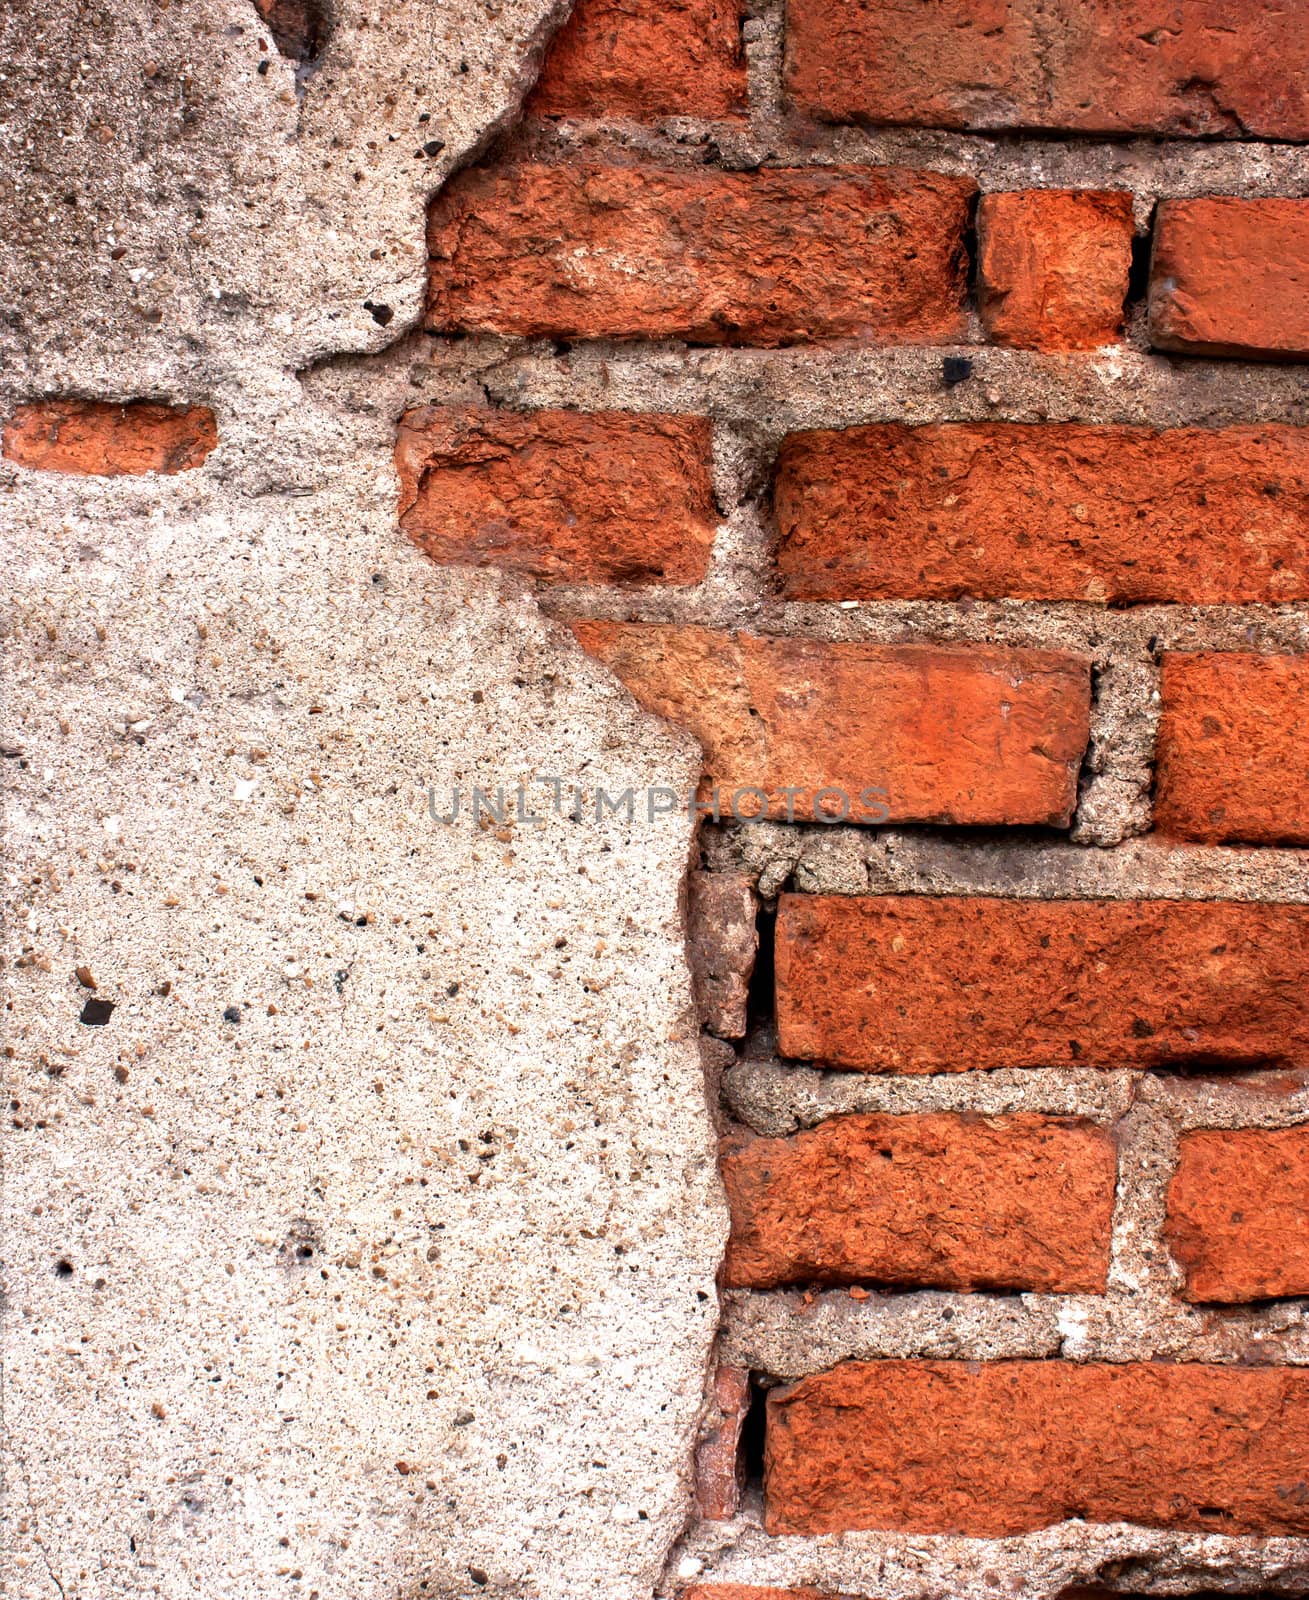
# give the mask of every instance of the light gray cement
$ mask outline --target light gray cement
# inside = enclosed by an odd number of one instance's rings
[[[221,444],[204,469],[176,477],[94,481],[0,467],[8,586],[3,742],[7,759],[5,1586],[15,1600],[219,1597],[649,1596],[688,1513],[690,1459],[717,1310],[714,1280],[724,1229],[685,961],[681,891],[691,839],[687,819],[571,824],[530,791],[543,824],[437,825],[425,796],[554,776],[586,787],[693,783],[699,760],[689,742],[652,722],[520,593],[490,576],[438,571],[395,530],[392,395],[356,410],[302,386],[295,371],[336,351],[378,348],[416,318],[422,295],[424,198],[514,110],[560,7],[554,0],[339,2],[332,44],[302,95],[247,0],[124,0],[88,7],[37,0],[7,7],[0,54],[13,107],[1,164],[5,413],[42,393],[205,401],[217,410]],[[81,1026],[81,967],[116,1008],[107,1027]],[[383,330],[363,302],[394,310]]]

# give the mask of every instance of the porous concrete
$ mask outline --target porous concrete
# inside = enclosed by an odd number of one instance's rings
[[[693,785],[699,762],[691,743],[654,723],[512,584],[434,567],[396,530],[390,455],[398,393],[353,407],[296,370],[401,336],[421,305],[424,199],[515,110],[562,0],[341,0],[322,62],[299,82],[247,0],[23,0],[6,8],[0,57],[12,106],[0,172],[4,326],[0,411],[49,393],[204,402],[216,409],[221,444],[203,469],[168,478],[88,480],[0,467],[7,582],[4,744],[7,808],[5,1582],[14,1600],[237,1597],[649,1596],[690,1510],[689,1469],[717,1309],[714,1279],[724,1231],[684,949],[681,896],[692,832],[686,816],[569,821],[544,779],[608,789]],[[522,784],[529,821],[440,824],[453,788]],[[113,1003],[105,1026],[78,1021],[89,998]]]

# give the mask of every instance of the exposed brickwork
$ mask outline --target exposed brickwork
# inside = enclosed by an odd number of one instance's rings
[[[589,1600],[1052,1600],[1309,1593],[1309,0],[454,0],[375,6],[347,0],[18,0],[4,16],[8,116],[0,208],[3,497],[10,571],[2,769],[11,792],[9,1107],[19,1314],[4,1353],[22,1474],[16,1595]],[[193,395],[209,407],[47,398]]]
[[[704,747],[708,782],[718,788],[724,813],[735,790],[762,789],[770,816],[786,819],[849,816],[853,821],[928,820],[991,824],[1043,823],[1064,826],[1075,799],[1077,771],[1088,737],[1089,676],[1086,662],[1064,654],[976,647],[835,645],[692,628],[579,621],[572,625],[583,646],[613,669],[644,707],[690,729]],[[743,794],[737,809],[744,815],[760,812],[762,798]]]
[[[1133,227],[1131,194],[1120,192],[1034,190],[985,195],[977,213],[979,308],[988,335],[995,342],[1016,348],[1046,351],[1089,349],[1119,340],[1130,275]]]
[[[1309,200],[1292,140],[1309,140],[1309,37],[1293,10],[1139,0],[796,0],[761,9],[732,0],[578,0],[527,103],[527,120],[439,193],[428,217],[428,348],[397,443],[402,527],[438,560],[509,568],[541,583],[598,586],[540,598],[645,709],[699,741],[701,814],[684,900],[687,967],[733,1229],[720,1276],[724,1319],[694,1442],[692,1517],[669,1572],[694,1600],[820,1600],[822,1594],[1030,1588],[1031,1547],[972,1544],[1078,1519],[1042,1544],[1046,1588],[1107,1582],[1108,1522],[1229,1536],[1309,1534],[1309,1338],[1285,1298],[1309,1293],[1309,891],[1287,846],[1309,846],[1303,616],[1309,597],[1309,441],[1302,396],[1284,365],[1214,368],[1186,357],[1309,359]],[[872,1571],[866,1551],[806,1538],[858,1528],[947,1536],[912,1573]],[[1163,1534],[1141,1558],[1142,1589],[1192,1560]],[[753,1519],[763,1445],[767,1532],[801,1538],[779,1544],[712,1525]]]
[[[813,340],[876,339],[893,344],[949,340],[963,331],[964,238],[972,183],[930,171],[824,168],[738,172],[592,163],[556,165],[528,162],[464,173],[444,189],[431,211],[429,327],[434,331],[478,331],[533,336],[682,338],[702,343],[774,345]]]
[[[988,898],[836,897],[785,895],[779,905],[776,960],[779,1043],[783,1055],[861,1070],[921,1073],[1002,1067],[1164,1065],[1225,1067],[1309,1063],[1309,907],[1210,902],[1023,901]]]
[[[1168,601],[1191,604],[1282,602],[1309,597],[1304,531],[1309,517],[1309,429],[1280,426],[1155,430],[1140,427],[990,423],[914,427],[892,424],[793,435],[781,446],[774,492],[779,534],[778,568],[785,594],[796,599],[988,598],[1063,599],[1117,604]]]
[[[1102,1129],[1035,1116],[972,1119],[952,1115],[864,1116],[841,1117],[788,1139],[729,1138],[723,1149],[722,1170],[732,1214],[732,1233],[723,1274],[727,1286],[763,1288],[814,1282],[1094,1293],[1105,1288],[1116,1171],[1114,1142]]]
[[[1155,820],[1160,831],[1199,841],[1309,845],[1309,658],[1213,652],[1167,654],[1162,665],[1163,714],[1159,739]]]
[[[1155,133],[1169,136],[1309,138],[1309,43],[1295,7],[1251,7],[1237,12],[1221,0],[1188,0],[1183,7],[1160,0],[933,0],[932,4],[879,0],[788,0],[787,84],[797,109],[827,120],[981,129],[1041,129],[1106,134]]]
[[[1132,1522],[1152,1527],[1273,1535],[1309,1532],[1309,1497],[1302,1488],[1309,1445],[1309,1369],[1164,1363],[1082,1364],[1048,1361],[848,1363],[769,1396],[766,1481],[767,1528],[776,1535],[874,1528],[994,1537],[1016,1534],[1076,1517],[1088,1522]]]
[[[749,1372],[739,1368],[721,1366],[715,1371],[712,1384],[710,1413],[696,1451],[695,1491],[697,1512],[704,1520],[717,1521],[730,1520],[740,1511],[744,1474],[740,1437],[750,1408],[751,1385]]]
[[[1163,202],[1156,218],[1150,280],[1149,313],[1152,343],[1159,348],[1183,353],[1274,358],[1309,358],[1309,200],[1212,198]]]
[[[18,407],[3,430],[3,456],[26,467],[62,473],[107,476],[134,475],[152,472],[170,474],[200,467],[218,442],[214,415],[207,406],[175,407],[144,401],[117,403],[69,399],[41,401]]]
[[[746,81],[740,41],[741,6],[733,0],[578,0],[566,25],[556,34],[527,108],[532,115],[576,117],[625,117],[647,121],[674,116],[723,117],[738,115],[745,107]]]
[[[1181,1139],[1177,1168],[1169,1190],[1166,1235],[1170,1250],[1185,1276],[1184,1296],[1189,1300],[1237,1303],[1279,1296],[1309,1295],[1309,1128],[1195,1131]]]
[[[424,407],[407,412],[399,424],[396,461],[400,482],[400,524],[428,553],[443,562],[502,567],[556,581],[667,584],[699,582],[707,568],[716,522],[709,476],[710,427],[706,419],[560,411],[520,413],[479,408]]]

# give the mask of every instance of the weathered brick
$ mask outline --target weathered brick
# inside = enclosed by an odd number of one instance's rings
[[[705,418],[563,411],[514,412],[475,407],[428,407],[408,411],[400,421],[395,455],[400,484],[400,524],[430,555],[442,562],[507,568],[556,581],[687,585],[701,580],[708,564],[716,523],[710,478],[711,429]]]
[[[998,423],[907,427],[895,423],[791,435],[781,449],[773,492],[780,535],[777,564],[785,595],[792,599],[1015,598],[1127,603],[1280,603],[1309,597],[1309,429],[1276,425],[1163,430],[1144,427]]]
[[[527,109],[536,115],[585,118],[608,117],[653,120],[673,116],[726,117],[741,113],[746,102],[746,78],[740,40],[741,14],[740,0],[578,0],[569,18],[552,43]]]
[[[1170,653],[1163,658],[1161,681],[1163,710],[1159,735],[1154,820],[1158,831],[1202,842],[1309,845],[1309,657],[1217,653]]]
[[[776,939],[776,982],[779,1046],[783,1055],[858,1070],[914,1073],[1077,1064],[1086,1067],[1244,1067],[1309,1064],[1309,906],[1195,901],[1042,901],[980,897],[838,897],[786,895],[780,900]]]
[[[697,1584],[681,1591],[681,1600],[824,1600],[819,1590],[809,1587],[794,1589],[785,1589],[768,1586],[712,1583],[714,1584]]]
[[[1054,652],[981,646],[875,646],[729,633],[695,627],[576,621],[571,624],[583,646],[617,673],[643,707],[688,728],[703,745],[707,784],[718,788],[722,813],[740,793],[736,814],[766,813],[778,818],[883,822],[887,820],[1066,826],[1075,803],[1077,775],[1089,729],[1089,672],[1086,660]]]
[[[1184,1298],[1191,1301],[1237,1303],[1281,1296],[1309,1295],[1309,1127],[1277,1130],[1206,1130],[1186,1134],[1181,1137],[1176,1172],[1169,1188],[1165,1234],[1172,1253],[1185,1275]]]
[[[436,332],[473,331],[531,336],[680,338],[702,343],[776,345],[812,340],[871,338],[894,344],[958,338],[963,328],[964,247],[972,182],[928,171],[868,168],[761,169],[751,172],[591,163],[554,165],[526,162],[470,170],[453,180],[435,201],[429,219],[429,327]]]
[[[711,1406],[695,1453],[695,1491],[697,1512],[703,1520],[722,1521],[735,1517],[740,1508],[744,1476],[744,1464],[741,1457],[741,1436],[750,1409],[751,1387],[749,1370],[721,1365],[716,1369],[710,1397]]]
[[[979,308],[989,339],[1009,347],[1042,351],[1088,349],[1120,339],[1131,265],[1133,226],[1131,197],[1128,193],[1069,190],[1035,190],[989,194],[981,199],[977,216]]]
[[[1309,199],[1239,199],[1223,197],[1164,202],[1157,211],[1148,298],[1150,337],[1156,348],[1183,353],[1277,359],[1309,357]],[[1302,16],[1298,24],[1305,40],[1309,35]]]
[[[1309,1532],[1309,1369],[1176,1363],[1082,1364],[1064,1361],[928,1362],[890,1360],[843,1365],[769,1394],[766,1439],[766,1528],[771,1535],[814,1535],[856,1528],[1002,1537],[1048,1526],[1069,1518],[1231,1534],[1288,1535]]]
[[[764,1288],[815,1282],[1059,1292],[1102,1292],[1106,1282],[1116,1175],[1115,1145],[1103,1128],[1030,1114],[990,1117],[926,1115],[845,1115],[786,1139],[729,1135],[720,1160],[733,1223],[723,1274],[726,1286]]]
[[[132,475],[154,472],[172,474],[201,466],[218,441],[214,413],[205,406],[177,407],[145,401],[118,403],[70,399],[54,399],[18,406],[4,430],[3,455],[29,468],[65,473],[107,476]]]
[[[994,0],[787,0],[786,80],[791,101],[799,110],[823,120],[954,128],[1063,130],[1084,133],[1246,137],[1297,140],[1309,138],[1309,35],[1295,6],[1235,8],[1222,0]]]
[[[687,953],[701,1025],[722,1038],[742,1038],[746,1031],[749,987],[757,953],[756,898],[751,879],[743,873],[692,871],[688,876]]]

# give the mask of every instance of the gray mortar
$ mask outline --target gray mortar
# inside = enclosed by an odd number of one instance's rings
[[[1112,849],[1085,848],[1046,836],[1007,837],[980,833],[957,838],[924,830],[797,827],[767,822],[739,826],[703,827],[700,837],[707,866],[752,874],[765,901],[788,885],[807,893],[860,894],[909,893],[1061,898],[1151,898],[1261,900],[1292,903],[1309,902],[1309,858],[1303,850],[1182,845],[1150,837],[1131,839]]]
[[[996,1600],[997,1596],[1025,1595],[1035,1600],[1052,1600],[1068,1587],[1087,1585],[1115,1588],[1129,1594],[1184,1595],[1208,1592],[1302,1595],[1309,1586],[1305,1541],[1167,1534],[1121,1524],[1091,1525],[1070,1521],[1021,1537],[993,1540],[936,1535],[849,1534],[814,1538],[768,1538],[753,1507],[732,1523],[702,1524],[678,1549],[671,1569],[680,1580],[813,1587],[822,1593],[871,1600],[921,1600],[925,1597],[961,1596],[966,1600]]]

